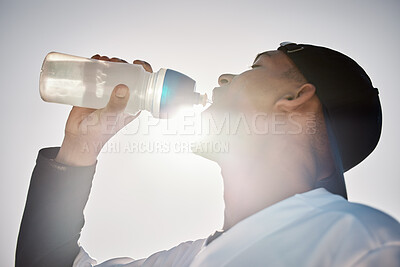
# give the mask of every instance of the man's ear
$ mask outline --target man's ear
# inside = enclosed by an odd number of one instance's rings
[[[301,107],[305,104],[312,99],[315,94],[316,90],[315,86],[309,83],[306,83],[297,89],[297,91],[295,95],[287,94],[277,101],[275,105],[278,110],[286,112],[290,112],[300,108]]]

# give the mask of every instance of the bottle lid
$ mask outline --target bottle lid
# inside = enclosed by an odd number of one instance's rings
[[[198,95],[195,91],[195,86],[196,82],[189,77],[183,74],[173,70],[167,69],[164,79],[161,96],[160,103],[160,109],[159,118],[165,118],[170,117],[176,114],[181,108],[186,107],[190,107],[198,102]]]

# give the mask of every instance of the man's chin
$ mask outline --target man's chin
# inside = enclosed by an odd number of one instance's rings
[[[199,140],[191,144],[191,150],[194,154],[213,161],[217,163],[220,161],[224,154],[228,153],[229,151],[230,150],[226,151],[226,144],[225,142],[223,147],[221,141],[213,140],[213,138],[207,137],[206,138],[202,138]]]
[[[203,135],[196,142],[192,143],[191,149],[193,153],[200,156],[218,163],[225,157],[230,153],[230,145],[233,137],[229,133],[229,123],[231,112],[226,111],[229,110],[213,104],[208,108],[202,112],[202,127],[207,127],[202,130]]]

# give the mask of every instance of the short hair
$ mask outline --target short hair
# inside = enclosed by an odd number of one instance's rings
[[[285,71],[281,74],[281,78],[285,79],[289,81],[301,84],[303,84],[307,82],[306,78],[303,75],[297,68],[297,67],[292,66],[294,67],[290,67],[289,69]]]

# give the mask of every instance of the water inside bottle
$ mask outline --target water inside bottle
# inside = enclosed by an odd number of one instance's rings
[[[127,85],[130,89],[130,100],[126,112],[135,113],[140,109],[140,102],[145,98],[143,90],[138,90],[138,88],[143,88],[143,84],[147,82],[142,70],[136,71],[132,68],[141,68],[141,66],[136,66],[129,64],[94,60],[74,57],[70,58],[59,56],[60,54],[53,57],[49,54],[42,67],[40,82],[40,90],[42,98],[46,101],[73,105],[76,106],[87,107],[96,109],[105,107],[115,86],[122,83]]]

